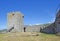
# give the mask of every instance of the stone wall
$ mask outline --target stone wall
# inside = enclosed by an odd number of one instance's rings
[[[48,33],[55,33],[55,27],[54,29],[55,26],[53,22],[52,24],[44,28],[43,28],[41,32]]]
[[[32,26],[27,26],[26,28],[26,32],[40,32],[40,26],[34,25]]]
[[[13,33],[13,30],[15,32],[38,32],[51,33],[60,33],[60,10],[59,10],[56,16],[55,22],[47,26],[42,25],[44,26],[38,25],[33,25],[31,26],[27,25],[29,26],[24,26],[23,22],[23,18],[24,18],[22,14],[18,12],[14,12],[9,14],[8,15],[7,19],[8,17],[8,23],[7,21],[8,25],[8,31],[11,30]],[[12,31],[11,28],[12,29],[13,26],[14,28]]]
[[[60,33],[60,9],[57,13],[55,21],[55,25],[56,25],[55,31],[56,33]]]

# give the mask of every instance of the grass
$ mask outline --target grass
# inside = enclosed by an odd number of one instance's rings
[[[24,32],[26,33],[22,32],[20,33],[10,33],[4,34],[0,34],[0,41],[60,41],[60,36],[57,36],[53,34],[49,34],[39,33],[34,33]],[[32,36],[32,34],[38,34],[40,36]]]

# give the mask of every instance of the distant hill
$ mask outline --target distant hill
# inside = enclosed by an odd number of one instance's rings
[[[0,33],[7,32],[7,29],[2,29],[4,30],[0,30]]]
[[[40,26],[45,26],[46,27],[52,24],[53,23],[46,23],[48,24],[43,24]]]

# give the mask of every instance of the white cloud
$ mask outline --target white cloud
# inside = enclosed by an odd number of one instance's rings
[[[38,24],[34,24],[36,25],[40,25],[40,23],[36,23]]]

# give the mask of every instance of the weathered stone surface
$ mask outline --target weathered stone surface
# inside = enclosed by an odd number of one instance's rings
[[[11,12],[13,13],[9,13],[7,16],[7,20],[8,30],[10,32],[23,32],[23,28],[24,26],[23,22],[24,16],[23,18],[24,15],[19,12]],[[12,28],[14,29],[11,29]]]
[[[26,26],[26,32],[40,32],[40,26],[36,25],[32,25],[34,26]]]
[[[56,33],[59,33],[60,31],[60,9],[57,13],[55,23],[56,28],[55,29]]]
[[[52,23],[52,24],[44,28],[43,28],[41,32],[48,33],[55,33],[55,29],[54,26],[55,28],[54,23]]]

